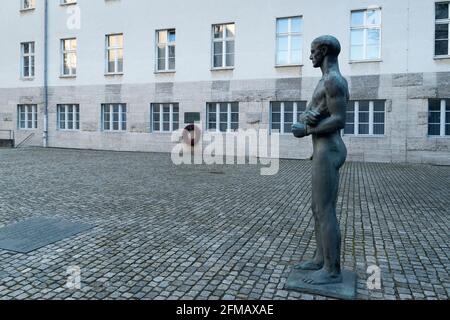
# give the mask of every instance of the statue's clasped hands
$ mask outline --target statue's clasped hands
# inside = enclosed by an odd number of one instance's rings
[[[317,112],[312,110],[308,110],[301,114],[301,115],[299,119],[300,122],[296,123],[292,126],[292,132],[296,138],[302,138],[311,134],[310,129],[312,127],[316,127],[320,120],[320,113]]]

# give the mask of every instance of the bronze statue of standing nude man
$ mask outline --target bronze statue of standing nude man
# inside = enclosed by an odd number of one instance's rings
[[[300,138],[312,135],[313,147],[312,180],[312,208],[315,224],[315,234],[317,246],[313,260],[299,264],[295,268],[299,270],[314,270],[303,281],[308,284],[315,285],[338,283],[342,282],[342,277],[340,261],[341,239],[339,224],[336,215],[336,206],[339,182],[339,170],[346,160],[347,150],[339,132],[345,127],[346,117],[346,110],[349,98],[348,83],[340,73],[338,59],[341,49],[339,41],[331,36],[321,36],[313,41],[311,48],[311,54],[310,58],[315,68],[321,68],[323,75],[315,90],[311,101],[306,110],[300,117],[300,122],[294,125],[292,131],[295,137]]]

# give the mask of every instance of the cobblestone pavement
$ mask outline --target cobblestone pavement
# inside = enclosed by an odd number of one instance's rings
[[[311,299],[326,299],[321,297],[282,290],[293,263],[312,255],[314,247],[312,218],[309,208],[310,188],[310,161],[282,160],[278,176],[260,176],[258,166],[173,166],[168,154],[130,153],[44,149],[4,150],[0,151],[0,227],[32,217],[43,215],[96,224],[94,229],[27,254],[18,254],[0,250],[0,299]],[[343,241],[343,265],[358,272],[358,299],[448,299],[450,294],[449,264],[449,211],[450,167],[392,164],[347,163],[342,170],[340,195],[338,205]],[[382,290],[367,290],[367,267],[374,264],[381,268]],[[67,289],[67,268],[78,265],[81,270],[81,289]]]

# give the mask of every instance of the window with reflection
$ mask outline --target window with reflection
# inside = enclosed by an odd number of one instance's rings
[[[236,132],[239,128],[239,104],[236,102],[229,103],[227,102],[223,102],[219,103],[207,103],[207,131],[226,132]]]
[[[271,131],[276,131],[280,133],[291,133],[293,124],[299,122],[299,116],[306,110],[307,102],[305,101],[275,101],[270,103],[270,117]]]
[[[213,68],[230,68],[234,67],[235,59],[235,26],[234,22],[229,24],[225,24],[213,25],[213,58],[212,56],[213,64]]]
[[[355,61],[381,59],[381,9],[368,9],[366,10],[351,11],[351,37],[350,60]]]
[[[344,130],[344,134],[349,135],[385,135],[385,100],[374,100],[372,101],[364,100],[358,101],[350,101],[347,108],[346,121],[346,125]]]
[[[301,64],[302,60],[302,17],[298,16],[299,17],[278,18],[276,24],[276,65],[282,66],[283,65],[297,65]]]
[[[449,10],[450,2],[436,2],[435,5],[435,56],[450,56],[449,42],[450,36],[450,27],[449,29],[450,21],[450,17]]]
[[[179,107],[178,103],[155,103],[151,105],[151,121],[152,125],[151,130],[153,132],[170,132],[175,131],[179,129]]]
[[[121,73],[123,72],[123,34],[116,34],[114,35],[107,35],[106,38],[107,63],[106,71],[108,74]]]
[[[24,42],[26,43],[21,43],[21,77],[29,79],[34,78],[35,74],[35,43],[33,42]]]
[[[156,32],[157,45],[157,56],[156,67],[157,71],[175,71],[175,51],[176,37],[176,33],[175,29],[170,29],[168,30],[160,30]]]
[[[61,40],[62,60],[62,65],[61,74],[64,76],[75,76],[77,69],[77,56],[76,52],[77,48],[77,39],[65,39]]]
[[[428,124],[428,136],[450,136],[450,99],[429,99]]]
[[[22,0],[21,3],[21,8],[22,10],[26,10],[35,9],[35,0]]]
[[[80,120],[79,105],[75,104],[62,104],[57,106],[58,121],[57,125],[59,130],[80,130]]]
[[[19,105],[17,115],[18,113],[18,128],[21,129],[37,129],[37,105],[33,104],[34,105]]]
[[[102,131],[127,131],[127,109],[126,104],[120,104],[114,103],[116,104],[102,104]]]

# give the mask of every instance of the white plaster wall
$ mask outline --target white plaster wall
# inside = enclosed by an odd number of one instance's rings
[[[260,79],[303,76],[308,77],[320,75],[319,71],[312,68],[309,59],[309,45],[314,38],[323,34],[332,34],[339,38],[342,45],[341,68],[345,76],[358,75],[415,72],[437,72],[450,70],[450,60],[433,60],[434,0],[281,0],[230,0],[226,1],[194,0],[151,1],[143,0],[78,0],[81,16],[81,28],[76,30],[67,29],[67,6],[59,6],[59,0],[49,0],[50,6],[49,63],[49,84],[53,86],[82,85],[91,85],[113,83],[135,83],[203,81],[222,79]],[[43,1],[37,0],[37,8],[33,11],[20,13],[20,0],[0,0],[0,28],[6,39],[2,46],[2,58],[0,62],[0,87],[26,87],[43,85]],[[350,10],[366,8],[372,5],[382,7],[382,62],[349,64]],[[275,68],[275,18],[302,14],[304,20],[303,59],[304,67]],[[236,46],[235,69],[231,71],[211,71],[211,24],[236,22]],[[155,29],[177,28],[177,73],[168,75],[154,74],[154,53]],[[104,77],[105,56],[105,34],[124,33],[125,59],[124,75],[119,77]],[[60,38],[78,37],[78,75],[76,79],[60,79]],[[36,41],[36,79],[32,81],[19,80],[19,43],[23,41]]]

